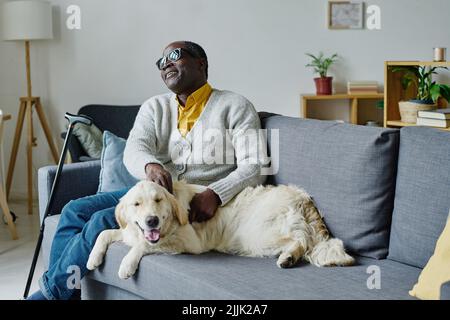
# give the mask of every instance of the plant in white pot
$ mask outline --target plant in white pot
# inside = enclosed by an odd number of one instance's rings
[[[305,54],[312,59],[311,63],[307,64],[306,67],[312,67],[315,73],[317,73],[321,76],[314,79],[316,87],[316,94],[321,95],[332,95],[332,81],[333,77],[327,77],[328,68],[335,62],[337,58],[337,54],[334,54],[330,57],[326,58],[321,51],[317,57],[312,54],[308,53]]]
[[[404,74],[401,80],[404,91],[412,85],[417,89],[417,94],[415,98],[408,101],[399,101],[399,109],[402,122],[409,123],[416,123],[417,119],[417,112],[421,110],[429,110],[436,109],[438,99],[442,98],[450,102],[450,88],[448,85],[435,83],[432,78],[433,74],[438,74],[435,70],[440,68],[447,69],[446,67],[409,66],[407,67],[398,67],[391,70],[394,72],[402,71]]]

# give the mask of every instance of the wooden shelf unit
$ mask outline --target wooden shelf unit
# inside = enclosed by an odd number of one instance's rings
[[[309,118],[308,113],[308,102],[312,101],[341,100],[351,100],[350,109],[350,122],[353,124],[358,124],[358,105],[359,100],[383,100],[384,96],[384,93],[368,94],[349,94],[342,93],[338,94],[327,95],[305,94],[301,94],[302,108],[302,114],[303,118]]]
[[[400,127],[413,126],[417,126],[416,124],[412,123],[406,123],[401,121],[397,121],[391,120],[389,121],[387,121],[387,127]],[[445,128],[439,127],[434,127],[432,128],[437,128],[443,130],[450,131],[450,127]]]
[[[414,99],[417,94],[416,88],[411,87],[404,91],[401,84],[401,79],[404,73],[402,72],[392,72],[393,68],[401,66],[431,66],[436,67],[440,66],[450,68],[450,62],[415,61],[386,61],[384,73],[385,80],[384,87],[384,127],[393,127],[416,126],[414,123],[405,123],[401,121],[398,102],[404,100]],[[447,103],[441,100],[437,102],[440,108],[446,107]],[[438,128],[441,129],[450,131],[450,128]]]

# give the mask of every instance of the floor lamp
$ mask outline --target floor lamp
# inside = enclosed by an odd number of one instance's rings
[[[39,97],[33,96],[30,71],[30,40],[52,39],[53,35],[52,24],[52,10],[51,5],[48,1],[30,0],[24,1],[15,1],[5,2],[2,9],[3,33],[3,40],[24,41],[25,47],[25,52],[27,84],[27,97],[20,97],[20,104],[14,138],[8,169],[6,183],[7,197],[9,197],[10,189],[24,122],[26,119],[27,129],[27,166],[28,188],[28,214],[32,214],[33,186],[32,148],[37,145],[33,130],[33,107],[38,116],[50,148],[55,164],[58,160],[58,153],[55,145],[52,139],[51,132],[46,119]]]

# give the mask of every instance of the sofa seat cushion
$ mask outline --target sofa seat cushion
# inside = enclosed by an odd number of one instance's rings
[[[255,258],[241,257],[212,252],[200,255],[151,255],[143,257],[137,272],[131,279],[121,280],[117,275],[121,261],[130,249],[122,243],[116,243],[110,246],[102,266],[87,275],[87,280],[82,284],[88,286],[91,280],[116,287],[146,299],[308,299],[413,299],[407,294],[417,279],[421,269],[401,264],[394,261],[357,257],[357,265],[350,267],[319,268],[303,262],[299,266],[289,269],[281,269],[276,266],[276,258]],[[381,277],[381,289],[368,290],[367,283],[371,274],[366,273],[369,265],[379,266]],[[100,291],[97,296],[103,296]]]
[[[450,206],[450,133],[432,128],[418,127],[406,127],[401,130],[398,169],[392,225],[388,258],[422,268],[426,265],[433,253],[438,238],[445,226]]]
[[[263,126],[269,130],[279,129],[279,141],[273,138],[275,132],[270,132],[268,141],[272,160],[272,167],[278,168],[278,172],[268,181],[277,184],[296,184],[311,194],[329,229],[334,236],[342,239],[347,249],[359,255],[375,258],[383,258],[387,256],[388,250],[390,225],[394,199],[396,170],[398,155],[399,130],[350,125],[335,122],[274,116],[263,121]]]

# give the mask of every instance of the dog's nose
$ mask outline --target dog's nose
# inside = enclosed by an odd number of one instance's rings
[[[151,227],[152,228],[156,227],[157,226],[159,222],[159,218],[156,216],[146,217],[146,222],[147,226]]]

